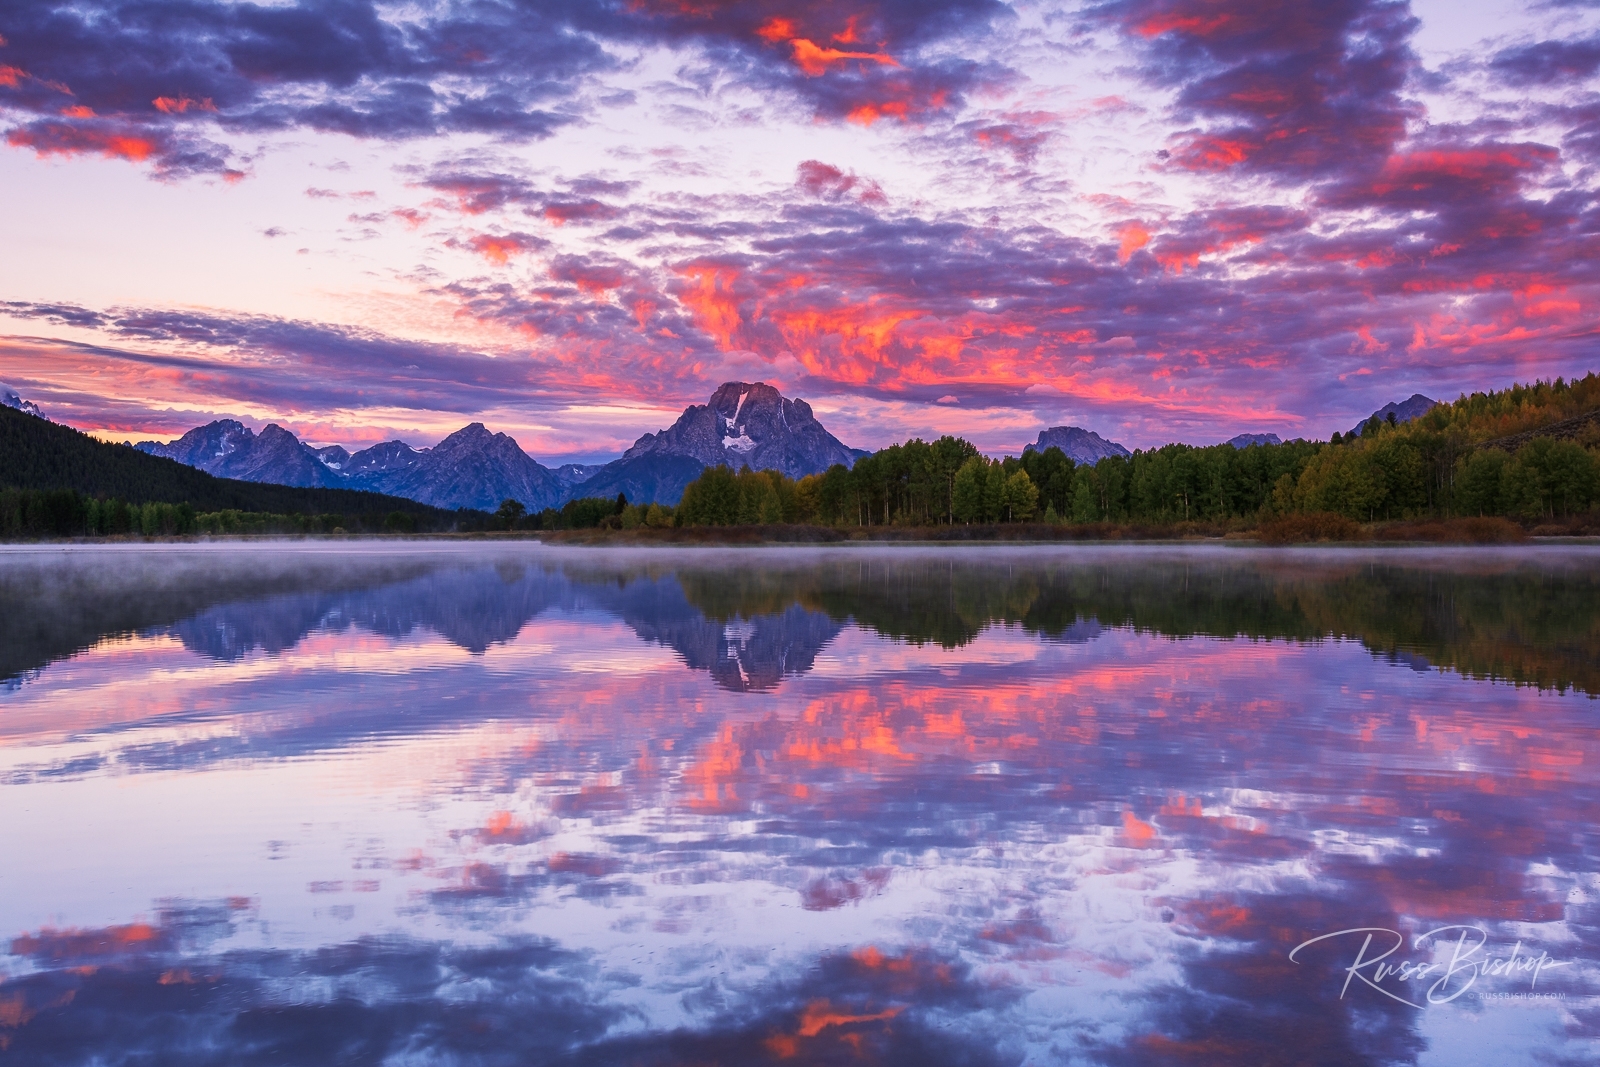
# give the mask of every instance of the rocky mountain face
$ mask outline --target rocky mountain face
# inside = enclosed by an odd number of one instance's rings
[[[587,464],[570,463],[551,468],[552,472],[563,485],[569,488],[586,482],[603,468],[605,464]]]
[[[144,452],[173,459],[222,477],[302,487],[350,488],[382,492],[449,509],[466,507],[493,511],[504,498],[518,499],[532,511],[559,505],[565,498],[565,488],[552,472],[528,457],[508,435],[491,433],[480,423],[470,424],[431,449],[415,449],[399,441],[384,442],[353,454],[341,446],[312,449],[283,427],[269,425],[258,435],[235,420],[219,420],[190,431],[169,445],[147,440],[134,446]]]
[[[471,508],[494,511],[504,499],[516,499],[532,512],[559,506],[573,497],[626,495],[631,502],[677,504],[685,486],[712,464],[779,470],[792,477],[822,472],[835,463],[852,464],[863,452],[846,448],[817,421],[805,401],[786,399],[765,383],[725,383],[706,405],[690,406],[671,428],[641,437],[623,457],[605,465],[567,463],[553,470],[528,457],[512,438],[473,422],[430,449],[418,449],[395,439],[353,453],[340,445],[312,448],[275,423],[257,434],[236,420],[218,420],[192,430],[168,445],[148,440],[133,446],[149,454],[171,458],[222,477],[295,486],[362,489],[403,497],[444,509]]]
[[[718,387],[706,405],[691,405],[670,429],[642,436],[622,457],[623,461],[652,453],[690,456],[706,466],[725,464],[733,468],[775,469],[794,479],[826,470],[835,463],[853,464],[854,454],[819,423],[804,400],[787,400],[768,384],[729,382]]]
[[[0,382],[0,406],[9,407],[40,418],[45,418],[37,405],[30,401],[25,400],[14,390]]]
[[[134,447],[149,454],[170,458],[220,477],[301,487],[334,488],[365,488],[352,485],[292,433],[276,424],[269,425],[258,435],[236,420],[219,420],[189,431],[177,440],[167,444],[150,441],[139,442]]]
[[[393,440],[375,445],[351,455],[341,468],[348,476],[358,479],[381,476],[408,469],[418,464],[426,450],[419,450],[399,440]]]
[[[1359,436],[1362,428],[1373,416],[1384,421],[1391,412],[1395,414],[1397,422],[1406,422],[1419,417],[1435,406],[1438,402],[1420,393],[1416,393],[1404,401],[1390,403],[1378,409],[1370,416],[1348,432],[1347,436]]]
[[[1025,451],[1030,450],[1041,452],[1052,446],[1060,448],[1067,457],[1079,464],[1091,464],[1109,456],[1127,457],[1132,453],[1119,443],[1105,440],[1096,433],[1074,426],[1057,426],[1041,431],[1036,443],[1025,447]]]
[[[351,455],[343,446],[336,445],[312,450],[314,454],[329,468],[336,471],[342,470],[348,465]]]
[[[480,423],[471,423],[428,450],[412,450],[408,457],[401,442],[389,442],[373,448],[386,450],[369,467],[362,452],[350,458],[351,478],[363,487],[448,509],[467,507],[493,512],[504,499],[520,500],[531,512],[559,505],[565,498],[565,488],[552,472],[525,454],[513,439],[503,433],[493,433]],[[379,461],[388,464],[385,470],[374,469]]]
[[[706,469],[706,465],[694,457],[667,453],[652,453],[631,459],[614,461],[590,479],[571,488],[568,493],[573,497],[614,497],[621,493],[632,503],[660,503],[674,506],[680,501],[685,488]]]
[[[1241,450],[1253,445],[1275,445],[1283,443],[1280,437],[1273,433],[1241,433],[1230,439],[1225,443]]]
[[[823,427],[803,400],[788,400],[766,383],[728,382],[717,388],[706,405],[691,405],[670,428],[640,437],[621,458],[606,465],[582,484],[581,496],[609,496],[624,492],[630,501],[677,504],[686,485],[706,467],[726,464],[732,468],[775,469],[792,478],[823,472],[836,463],[852,466],[859,453],[845,446]]]

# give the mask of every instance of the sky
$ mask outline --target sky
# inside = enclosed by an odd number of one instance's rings
[[[992,453],[1016,452],[1047,425],[1078,424],[1133,447],[1221,441],[1241,431],[1321,438],[1414,391],[1438,398],[1600,369],[1600,3],[1483,0],[1136,0],[1009,4],[993,0],[549,0],[404,3],[12,0],[0,15],[0,379],[55,419],[112,439],[171,438],[214,417],[284,425],[312,444],[433,443],[472,420],[509,433],[543,462],[609,459],[730,380],[765,381],[809,402],[828,429],[854,448],[956,432]]]

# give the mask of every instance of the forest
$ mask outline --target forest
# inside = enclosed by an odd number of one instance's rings
[[[1057,448],[991,460],[963,438],[912,439],[817,475],[792,480],[778,472],[709,468],[687,487],[677,507],[631,504],[624,498],[583,498],[534,514],[510,500],[494,514],[444,511],[399,498],[340,489],[306,489],[222,479],[164,458],[149,456],[7,408],[0,408],[0,537],[228,534],[392,533],[495,530],[540,531],[734,526],[921,527],[1039,523],[1067,526],[1126,524],[1166,529],[1188,523],[1241,530],[1295,516],[1331,516],[1348,523],[1481,517],[1505,518],[1537,531],[1600,510],[1600,374],[1550,381],[1462,397],[1408,422],[1371,420],[1355,435],[1250,447],[1170,445],[1077,465]]]
[[[1409,422],[1370,420],[1359,433],[1322,442],[1297,441],[1251,447],[1170,445],[1078,465],[1055,448],[997,460],[982,456],[972,443],[952,436],[895,444],[846,467],[792,481],[775,471],[709,469],[689,487],[670,521],[678,526],[789,523],[861,526],[1044,522],[1048,523],[1247,524],[1290,514],[1333,514],[1358,523],[1460,516],[1499,516],[1529,524],[1587,514],[1600,499],[1600,374],[1569,382],[1562,379],[1463,397]]]

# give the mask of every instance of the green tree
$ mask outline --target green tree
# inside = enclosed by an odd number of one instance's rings
[[[984,520],[988,522],[1000,522],[1004,516],[1006,475],[1002,464],[991,461],[983,462],[984,480],[982,494]]]
[[[1097,489],[1093,469],[1087,466],[1080,466],[1074,476],[1074,488],[1072,502],[1072,517],[1074,522],[1081,523],[1099,522],[1100,514]]]
[[[1007,521],[1024,522],[1032,518],[1035,512],[1039,495],[1038,490],[1025,469],[1017,469],[1004,483],[1004,505]]]
[[[1501,486],[1505,469],[1510,462],[1511,457],[1499,449],[1478,449],[1457,461],[1454,489],[1455,510],[1460,514],[1482,516],[1502,513]]]
[[[968,524],[983,519],[983,498],[985,463],[981,457],[973,456],[965,460],[954,476],[952,494],[952,512],[956,521]]]
[[[494,522],[497,529],[506,530],[516,529],[517,524],[526,516],[526,507],[519,501],[509,498],[502,501],[494,515]]]
[[[1593,495],[1595,465],[1591,456],[1576,442],[1543,437],[1534,439],[1517,451],[1516,463],[1527,474],[1530,487],[1537,495],[1539,513],[1548,516],[1557,514],[1568,515],[1586,508]]]
[[[707,469],[693,482],[688,485],[676,510],[678,526],[715,525],[733,525],[738,523],[740,496],[734,474],[725,464]]]

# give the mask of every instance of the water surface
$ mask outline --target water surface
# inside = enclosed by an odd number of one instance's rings
[[[20,548],[0,553],[0,1062],[144,1064],[1329,1063],[1487,1064],[1600,1061],[1599,553],[1581,549],[1340,551],[1029,548],[599,551],[510,546],[322,545]]]

